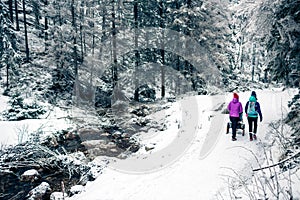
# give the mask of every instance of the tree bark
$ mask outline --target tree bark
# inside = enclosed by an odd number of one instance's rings
[[[115,19],[116,21],[115,16],[115,1],[113,0],[112,11],[112,34],[113,38],[112,36],[113,44],[113,52],[112,50],[113,56],[113,67],[112,71],[113,87],[117,86],[116,85],[118,80],[116,79],[118,79],[117,70],[117,50],[116,45],[117,47],[116,40],[116,28]]]
[[[9,65],[6,65],[6,86],[8,90],[9,87]]]
[[[48,43],[47,45],[48,37],[48,23],[47,12],[47,8],[46,10],[48,3],[48,2],[49,1],[45,0],[44,7],[45,5],[44,13],[45,11],[45,16],[43,17],[45,17],[44,32],[45,47],[45,51],[49,50],[48,49]]]
[[[78,72],[78,59],[77,44],[77,40],[76,36],[77,34],[76,19],[75,12],[75,8],[74,4],[75,4],[74,0],[72,0],[71,10],[72,20],[72,25],[75,31],[75,34],[73,36],[73,48],[74,58],[73,56],[74,60],[74,72],[75,78],[77,78]]]
[[[239,69],[243,70],[243,45],[244,37],[242,36],[238,39],[240,39],[239,42],[238,58],[237,63]]]
[[[13,15],[13,0],[9,0],[8,3],[9,6],[10,20],[12,24],[14,22]]]
[[[177,78],[176,86],[175,90],[175,94],[176,94],[180,95],[181,91],[181,85],[180,76],[181,72],[180,59],[179,55],[175,55],[176,57],[176,62],[178,73],[179,71]],[[180,9],[180,5],[178,1],[176,1],[176,10],[179,10]],[[178,32],[180,32],[180,26],[176,24],[175,27],[176,25],[175,30]]]
[[[35,25],[36,29],[39,29],[40,25],[40,20],[39,22],[40,17],[40,13],[39,8],[40,10],[40,6],[39,2],[35,1],[32,1],[32,5],[33,11],[35,18]]]
[[[83,9],[85,2],[83,1],[81,2],[80,11],[80,30],[79,28],[80,36],[80,40],[81,56],[81,62],[83,61],[85,52],[85,48],[84,47],[86,46],[85,43],[83,30],[84,16],[84,9]]]
[[[254,82],[255,68],[255,44],[253,44],[252,51],[252,82]]]
[[[23,8],[24,24],[25,40],[25,48],[26,58],[26,62],[30,61],[29,60],[29,46],[28,41],[27,28],[26,15],[25,0],[23,0]]]
[[[19,1],[15,0],[15,10],[16,24],[16,31],[19,31],[20,30],[19,26],[18,11],[18,2]]]
[[[165,63],[165,59],[164,42],[164,31],[162,31],[161,46],[160,52],[161,60],[161,98],[164,98],[165,96]],[[160,24],[160,28],[164,29],[164,19],[163,21],[164,13],[164,7],[163,0],[160,0],[159,5]]]
[[[95,42],[95,22],[93,21],[92,32],[92,53],[94,59]],[[93,7],[92,12],[92,20],[94,20],[95,20],[95,13],[94,6],[95,8],[94,4],[94,0],[92,3]]]
[[[135,34],[134,38],[135,46],[135,77],[134,75],[135,84],[134,99],[135,101],[139,101],[139,67],[139,61],[140,57],[138,47],[138,31],[137,33],[138,25],[138,0],[135,0],[134,3],[134,20]]]

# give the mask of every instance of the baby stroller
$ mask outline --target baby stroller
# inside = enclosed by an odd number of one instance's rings
[[[240,117],[240,121],[238,121],[237,128],[237,129],[241,129],[242,131],[242,136],[246,135],[245,134],[245,124],[243,123],[242,114],[241,112]],[[229,133],[229,129],[232,128],[232,123],[230,122],[227,123],[226,134],[228,134]]]

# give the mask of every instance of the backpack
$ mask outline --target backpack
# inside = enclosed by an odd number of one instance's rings
[[[248,109],[247,110],[247,114],[251,116],[255,115],[256,116],[258,114],[256,110],[255,111],[255,106],[256,102],[249,102]]]

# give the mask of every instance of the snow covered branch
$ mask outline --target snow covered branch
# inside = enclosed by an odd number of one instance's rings
[[[293,159],[294,158],[299,156],[300,154],[300,152],[298,152],[293,155],[277,163],[267,166],[259,168],[253,169],[254,173],[256,171],[258,171],[274,167],[280,165],[281,165],[289,160]]]

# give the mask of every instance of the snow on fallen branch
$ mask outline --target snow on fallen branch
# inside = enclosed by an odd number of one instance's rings
[[[11,169],[13,167],[21,168],[23,167],[27,168],[28,167],[41,167],[40,165],[33,161],[16,161],[14,162],[10,162],[0,163],[0,169]]]
[[[298,156],[299,154],[300,156],[300,152],[298,152],[296,153],[290,157],[287,158],[277,163],[267,166],[259,168],[253,169],[253,171],[258,171],[274,167],[282,164],[289,160],[294,158]]]

